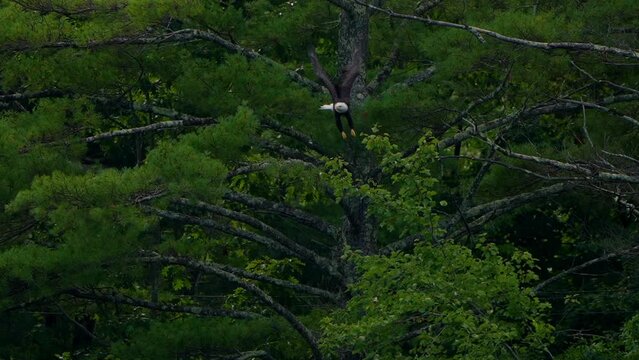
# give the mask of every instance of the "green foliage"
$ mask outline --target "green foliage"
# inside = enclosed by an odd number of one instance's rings
[[[219,124],[214,127],[208,127],[192,133],[183,136],[182,141],[187,144],[199,153],[214,157],[228,163],[240,159],[245,151],[252,143],[252,138],[255,134],[259,125],[258,119],[249,108],[240,106],[234,116],[223,118]]]
[[[544,314],[548,306],[532,296],[529,289],[521,287],[521,282],[531,280],[518,276],[513,264],[498,256],[495,246],[480,247],[480,257],[474,256],[470,250],[461,246],[446,243],[440,246],[419,244],[412,254],[395,253],[389,257],[353,255],[362,277],[351,287],[352,298],[344,310],[337,311],[324,321],[325,336],[322,341],[323,347],[337,359],[339,353],[346,351],[361,355],[366,359],[413,359],[417,358],[460,359],[499,359],[514,356],[524,359],[538,359],[552,339],[552,326],[546,322]]]
[[[434,186],[438,181],[431,173],[431,168],[436,157],[436,142],[432,141],[430,135],[421,138],[417,149],[412,155],[404,157],[396,144],[392,144],[388,134],[377,134],[379,130],[374,126],[372,135],[364,136],[363,143],[370,152],[378,157],[381,169],[385,173],[390,175],[390,184],[378,184],[372,181],[362,184],[355,182],[351,173],[346,170],[346,164],[339,158],[326,161],[326,172],[324,176],[331,185],[337,201],[347,196],[364,196],[371,200],[370,215],[376,219],[381,227],[391,233],[397,232],[399,236],[421,232],[426,230],[434,235],[439,235],[438,223],[439,217],[431,211],[436,207]],[[443,201],[442,206],[447,205]]]
[[[548,167],[502,156],[489,169],[473,199],[463,199],[484,162],[451,157],[487,157],[491,151],[482,138],[464,140],[459,148],[440,149],[438,139],[452,136],[459,130],[514,114],[534,104],[597,100],[638,88],[639,74],[632,60],[585,51],[534,49],[461,30],[427,25],[371,13],[363,83],[369,83],[390,63],[394,67],[380,87],[352,106],[357,132],[371,134],[342,142],[330,113],[317,111],[318,105],[330,101],[327,92],[314,93],[290,79],[290,70],[315,81],[305,48],[313,43],[329,75],[338,75],[345,36],[353,36],[340,9],[326,1],[236,0],[96,0],[0,1],[0,338],[0,358],[191,359],[240,356],[242,351],[265,350],[274,358],[309,359],[309,345],[278,315],[237,284],[182,266],[164,266],[136,261],[141,249],[226,265],[300,284],[307,284],[343,295],[344,305],[330,303],[325,298],[251,280],[289,310],[317,335],[327,356],[375,359],[538,359],[542,358],[577,359],[639,358],[637,309],[638,265],[629,255],[594,264],[585,272],[566,275],[533,296],[530,287],[564,269],[632,245],[638,229],[632,212],[611,203],[610,196],[590,196],[578,190],[501,213],[490,213],[481,234],[450,243],[441,227],[464,209],[547,186],[548,182],[512,169],[516,167],[548,174]],[[637,49],[638,5],[635,0],[542,0],[446,0],[427,10],[424,17],[475,26],[534,41],[577,41]],[[619,113],[636,118],[637,101],[613,104],[610,111],[585,107],[582,112],[525,117],[481,134],[511,150],[564,161],[604,162],[636,174],[628,159],[606,157],[599,149],[639,157],[636,125],[620,121]],[[346,275],[343,282],[308,261],[280,254],[239,236],[152,215],[153,209],[180,212],[238,231],[270,237],[268,232],[237,220],[174,202],[181,197],[215,204],[254,217],[330,261]],[[252,321],[206,318],[70,297],[69,289],[93,287],[145,301],[255,311],[264,317]],[[132,110],[131,103],[168,108],[184,114],[215,119],[215,124],[150,131],[85,143],[88,136],[171,120],[160,114]],[[337,231],[329,236],[273,209],[227,200],[229,189],[297,208],[331,223]],[[262,120],[273,120],[309,135],[325,152],[321,167],[299,159],[319,154]],[[233,51],[210,39],[180,40],[183,29],[205,30],[259,54]],[[416,247],[386,256],[373,254],[382,247],[413,234],[424,239]],[[407,14],[415,12],[415,0],[387,0],[382,6]],[[468,105],[494,91],[506,79],[506,88],[465,115]],[[267,141],[299,151],[292,159],[263,144]],[[433,77],[409,85],[402,83],[434,66]],[[370,242],[365,254],[349,250],[350,242]],[[606,189],[634,194],[629,185]],[[81,322],[95,335],[94,339],[78,326]],[[463,227],[472,227],[474,219],[463,219]],[[138,44],[156,37],[163,41]],[[61,90],[36,96],[42,90]]]
[[[114,344],[111,349],[111,357],[119,359],[140,359],[144,358],[163,359],[173,359],[177,357],[195,359],[209,353],[235,355],[241,352],[255,350],[255,344],[262,344],[267,338],[269,344],[265,349],[278,358],[287,359],[294,359],[305,352],[303,343],[292,334],[290,328],[280,321],[276,322],[265,319],[254,320],[243,323],[234,320],[222,319],[202,319],[185,317],[170,321],[155,321],[150,323],[148,327],[136,329],[131,333],[128,341],[122,341]]]

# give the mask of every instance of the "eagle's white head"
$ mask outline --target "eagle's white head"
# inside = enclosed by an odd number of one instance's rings
[[[338,113],[346,113],[348,110],[348,106],[346,103],[342,102],[338,102],[334,104],[334,110]]]

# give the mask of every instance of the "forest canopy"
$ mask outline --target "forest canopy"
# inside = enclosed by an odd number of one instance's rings
[[[288,0],[0,0],[0,359],[562,359],[639,359],[639,236],[639,141],[639,2],[632,0]]]

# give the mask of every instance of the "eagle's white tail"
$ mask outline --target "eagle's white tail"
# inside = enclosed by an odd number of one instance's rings
[[[328,105],[324,105],[320,106],[319,110],[326,110],[333,111],[333,104],[326,104]]]

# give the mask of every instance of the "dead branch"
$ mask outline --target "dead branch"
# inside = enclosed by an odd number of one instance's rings
[[[385,9],[371,4],[368,4],[361,0],[352,0],[353,2],[371,9],[385,14],[391,17],[416,21],[424,23],[428,25],[458,29],[468,31],[481,40],[483,34],[501,41],[527,47],[548,50],[561,49],[575,51],[588,51],[607,54],[611,54],[624,57],[639,59],[639,52],[629,49],[624,49],[591,43],[567,42],[541,42],[512,37],[501,34],[494,31],[472,26],[425,18],[419,16],[397,13],[389,9]]]

